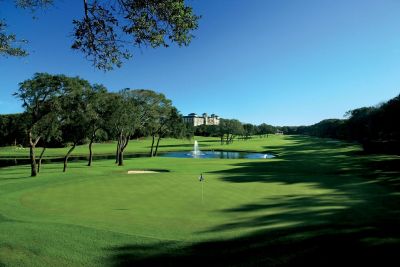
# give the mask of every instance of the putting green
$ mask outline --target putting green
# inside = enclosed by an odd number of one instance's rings
[[[29,178],[29,166],[19,166],[0,169],[0,263],[12,266],[23,265],[109,265],[115,255],[115,249],[127,244],[136,246],[146,244],[147,248],[136,248],[132,261],[155,258],[160,252],[157,244],[169,242],[162,247],[170,253],[178,255],[180,250],[198,243],[223,240],[233,240],[248,236],[257,236],[261,233],[275,233],[285,231],[293,231],[304,240],[304,227],[328,228],[333,232],[344,226],[363,226],[380,222],[393,217],[393,209],[399,202],[397,196],[390,187],[376,183],[379,174],[368,177],[371,172],[363,163],[397,160],[397,157],[369,156],[354,156],[359,147],[342,143],[330,143],[319,139],[275,136],[281,145],[272,145],[266,149],[279,153],[279,158],[260,160],[177,159],[169,158],[141,158],[126,160],[124,167],[116,167],[112,160],[96,161],[93,167],[86,167],[84,162],[71,163],[67,173],[61,173],[61,164],[45,164],[39,177]],[[268,145],[268,139],[237,142],[236,146],[248,146],[260,149]],[[170,172],[150,173],[130,175],[127,171],[135,169],[166,169]],[[206,181],[202,184],[197,180],[200,173],[204,174]],[[291,258],[294,252],[289,250],[283,257]]]

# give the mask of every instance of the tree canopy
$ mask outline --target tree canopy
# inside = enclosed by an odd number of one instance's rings
[[[0,116],[0,136],[4,136],[4,140],[0,140],[0,145],[9,144],[15,144],[23,139],[22,143],[30,146],[31,176],[36,176],[39,171],[41,160],[47,147],[51,147],[51,141],[55,139],[59,140],[62,146],[69,147],[64,158],[64,171],[66,171],[68,159],[75,148],[79,144],[89,143],[89,159],[88,166],[91,166],[93,152],[92,145],[95,140],[98,131],[104,131],[107,140],[117,140],[116,163],[123,166],[123,159],[124,151],[132,137],[152,136],[153,140],[151,156],[156,155],[161,138],[168,136],[180,136],[186,133],[185,125],[179,112],[172,104],[171,100],[167,99],[164,94],[146,89],[131,89],[127,88],[115,93],[107,91],[107,88],[100,84],[91,84],[86,80],[76,77],[68,77],[64,75],[53,75],[46,73],[36,73],[33,77],[20,83],[20,87],[14,95],[21,100],[25,111],[21,114]],[[37,165],[35,152],[36,146],[42,146],[42,151]],[[154,141],[157,136],[157,142],[154,149]]]
[[[31,176],[36,176],[37,172],[35,152],[35,148],[38,143],[47,133],[52,132],[53,123],[49,123],[54,119],[54,113],[57,112],[59,106],[58,97],[62,91],[66,77],[62,75],[53,76],[46,73],[36,73],[33,78],[20,83],[20,86],[18,90],[14,95],[23,102],[23,107],[25,108],[24,119],[28,141],[30,148],[31,170]]]
[[[73,20],[73,41],[71,47],[82,52],[87,59],[91,61],[96,68],[104,70],[109,70],[122,65],[123,61],[132,57],[132,47],[149,46],[153,48],[160,47],[167,47],[174,43],[180,46],[187,46],[193,39],[193,30],[197,29],[199,17],[194,13],[192,8],[185,4],[184,0],[118,0],[114,1],[104,0],[82,0],[82,18]],[[6,32],[7,23],[0,21],[0,55],[17,56],[27,56],[27,52],[20,44],[27,41],[18,41],[15,35]],[[56,4],[57,0],[14,0],[16,6],[23,9],[29,9],[33,11],[51,6]]]

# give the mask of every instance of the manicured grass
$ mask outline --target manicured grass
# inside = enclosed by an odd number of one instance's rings
[[[167,151],[189,151],[193,149],[194,139],[198,140],[201,149],[206,150],[225,150],[246,151],[263,152],[267,149],[259,144],[267,143],[271,147],[281,146],[283,144],[287,144],[287,141],[283,142],[280,136],[271,135],[267,138],[260,138],[257,136],[245,141],[236,141],[229,145],[221,145],[218,138],[195,137],[193,140],[184,140],[167,138],[161,140],[159,150],[160,152]],[[131,140],[125,151],[126,154],[135,153],[149,153],[151,146],[151,138],[142,138],[138,140]],[[19,148],[8,146],[10,147],[0,147],[0,158],[29,158],[29,148]],[[115,153],[116,146],[116,142],[111,142],[107,143],[98,143],[93,145],[94,155],[105,155]],[[48,148],[45,153],[45,157],[64,157],[70,147],[66,147],[64,148]],[[76,147],[71,156],[88,156],[88,145],[81,145]],[[36,154],[39,155],[42,149],[39,147],[36,148]]]
[[[64,266],[179,265],[184,266],[203,265],[270,265],[275,266],[305,263],[310,264],[359,263],[382,264],[394,258],[400,245],[400,232],[397,228],[400,222],[399,166],[400,158],[393,156],[363,155],[357,145],[299,136],[273,136],[265,139],[256,138],[246,141],[238,141],[228,146],[221,146],[216,138],[198,138],[201,148],[273,152],[280,156],[274,159],[252,160],[147,158],[128,159],[123,167],[114,166],[113,160],[95,161],[93,167],[86,167],[84,162],[71,163],[67,173],[61,173],[62,165],[57,163],[44,165],[40,177],[29,178],[29,166],[0,168],[0,266]],[[192,141],[170,140],[163,141],[162,150],[190,150]],[[149,140],[131,142],[129,152],[148,151]],[[135,169],[166,169],[170,172],[128,175],[126,171]],[[97,144],[98,153],[113,153],[114,144]],[[197,179],[200,173],[205,174],[204,197],[202,202],[202,185]],[[61,150],[53,149],[48,153],[56,157]],[[79,147],[76,153],[83,153],[87,147]],[[7,154],[6,149],[2,149],[2,156]]]
[[[146,139],[135,140],[131,140],[125,152],[126,154],[133,153],[149,153],[151,145],[151,139],[146,138]],[[0,147],[0,158],[29,158],[29,147],[25,148],[19,148],[8,146],[10,147]],[[171,151],[183,149],[187,149],[187,147],[193,146],[193,141],[188,140],[166,139],[161,141],[161,145],[160,150],[166,150]],[[93,144],[93,151],[95,155],[100,155],[111,154],[115,153],[116,146],[116,142],[111,142],[107,143],[97,143]],[[66,147],[64,148],[48,148],[45,153],[45,157],[62,157],[66,154],[70,147]],[[88,145],[78,145],[74,150],[71,156],[87,156],[89,152],[88,149]],[[39,155],[42,149],[38,146],[36,149],[36,154]]]

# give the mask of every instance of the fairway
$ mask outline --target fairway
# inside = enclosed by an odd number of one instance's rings
[[[103,266],[138,265],[270,265],[277,266],[303,262],[343,262],[347,257],[349,262],[375,261],[383,263],[393,258],[400,245],[399,214],[400,194],[396,191],[399,185],[398,156],[363,156],[358,145],[302,136],[272,136],[244,141],[236,141],[231,145],[220,146],[217,138],[199,138],[200,148],[234,150],[275,153],[277,157],[273,159],[203,159],[147,158],[126,159],[124,167],[116,167],[113,160],[96,160],[91,168],[84,162],[70,163],[68,171],[62,174],[62,163],[44,164],[39,177],[29,178],[29,165],[0,168],[0,266],[86,266],[99,265]],[[191,142],[168,140],[159,147],[161,151],[190,150]],[[145,152],[149,140],[131,142],[129,151]],[[168,170],[168,172],[128,174],[129,170],[158,170]],[[112,153],[113,146],[109,144],[100,149],[103,154]],[[202,172],[205,178],[202,199],[202,185],[197,178]],[[58,155],[60,149],[54,149],[49,155]],[[77,147],[77,151],[84,151],[85,147]]]

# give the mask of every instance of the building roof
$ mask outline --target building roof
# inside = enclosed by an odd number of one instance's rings
[[[191,113],[186,116],[183,117],[197,117],[197,114],[195,113]],[[212,117],[218,118],[219,116],[215,114],[211,114],[211,118]],[[207,113],[203,113],[202,116],[202,117],[207,116],[209,115]]]

